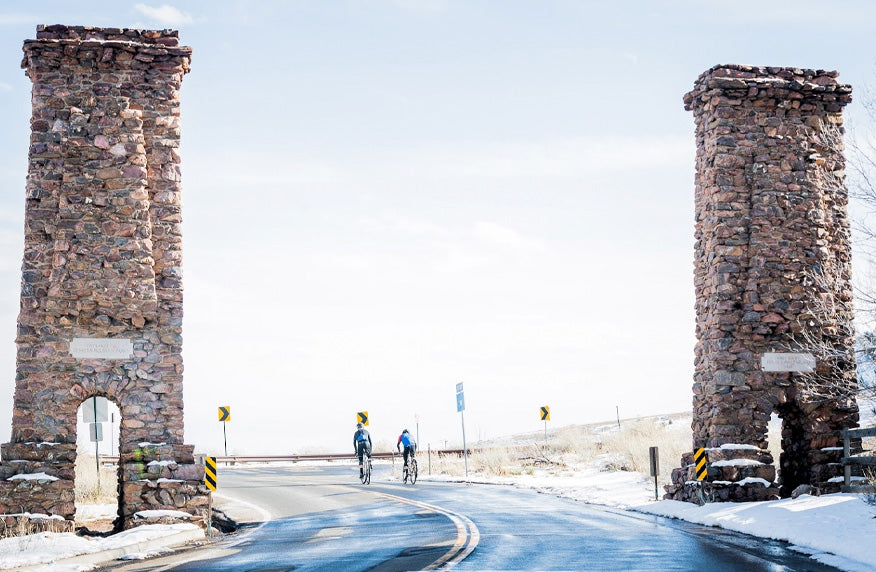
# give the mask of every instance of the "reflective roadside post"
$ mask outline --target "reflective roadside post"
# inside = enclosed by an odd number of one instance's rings
[[[658,447],[654,446],[649,448],[650,473],[654,478],[654,482],[655,500],[659,500],[658,493],[658,483],[657,479],[659,472],[659,454]]]
[[[463,447],[463,451],[466,482],[468,479],[467,450],[466,443],[464,417],[465,404],[464,400],[463,383],[460,382],[456,384],[456,393],[457,409],[461,416],[462,427]]]
[[[216,457],[205,457],[205,471],[204,484],[211,492],[211,493],[216,491],[218,483]],[[207,524],[207,531],[208,537],[212,538],[212,509],[213,499],[212,494],[208,494],[208,501]]]

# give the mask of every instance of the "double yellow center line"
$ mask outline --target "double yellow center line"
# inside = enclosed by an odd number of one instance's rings
[[[403,503],[443,515],[450,519],[456,525],[457,536],[451,548],[443,556],[422,570],[448,570],[469,556],[478,545],[480,537],[479,529],[470,519],[463,515],[429,504],[385,493],[375,493],[390,500]]]

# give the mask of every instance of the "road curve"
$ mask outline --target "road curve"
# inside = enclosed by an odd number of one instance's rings
[[[458,572],[490,570],[696,571],[723,572],[837,572],[793,551],[786,544],[654,516],[607,509],[512,487],[435,483],[422,480],[413,486],[401,484],[387,465],[376,465],[371,486],[359,485],[355,466],[334,464],[320,467],[268,467],[220,471],[219,486],[223,494],[267,510],[270,520],[204,548],[140,563],[106,568],[121,571],[300,572],[304,571],[399,572],[409,570],[451,570]],[[261,521],[265,518],[254,513],[244,520]]]
[[[394,501],[412,505],[447,517],[456,525],[457,535],[456,539],[450,550],[443,556],[431,564],[423,568],[423,570],[442,570],[451,568],[469,556],[477,546],[480,536],[477,526],[466,516],[432,505],[385,493],[379,493],[384,497]]]
[[[400,572],[410,570],[448,570],[466,558],[476,547],[479,536],[478,527],[464,515],[438,506],[359,484],[355,477],[355,466],[334,466],[327,475],[325,468],[285,468],[269,467],[234,470],[220,468],[217,505],[233,510],[235,518],[251,522],[239,532],[202,548],[140,562],[109,566],[106,570],[132,572],[161,571],[260,572],[363,570],[371,572]],[[375,465],[374,481],[391,482],[389,465]]]

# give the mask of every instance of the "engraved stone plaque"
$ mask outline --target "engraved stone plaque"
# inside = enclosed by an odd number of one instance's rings
[[[70,354],[77,359],[130,359],[133,355],[133,341],[129,339],[103,338],[73,338],[70,345]]]
[[[762,355],[761,364],[762,370],[766,372],[811,372],[815,371],[816,359],[811,353],[766,353]]]

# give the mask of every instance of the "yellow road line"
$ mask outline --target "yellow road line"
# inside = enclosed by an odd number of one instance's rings
[[[429,504],[385,493],[378,492],[377,494],[391,500],[407,504],[447,516],[455,524],[457,531],[457,536],[452,547],[443,556],[422,570],[448,570],[469,556],[477,546],[480,538],[479,529],[471,520],[463,515]]]

